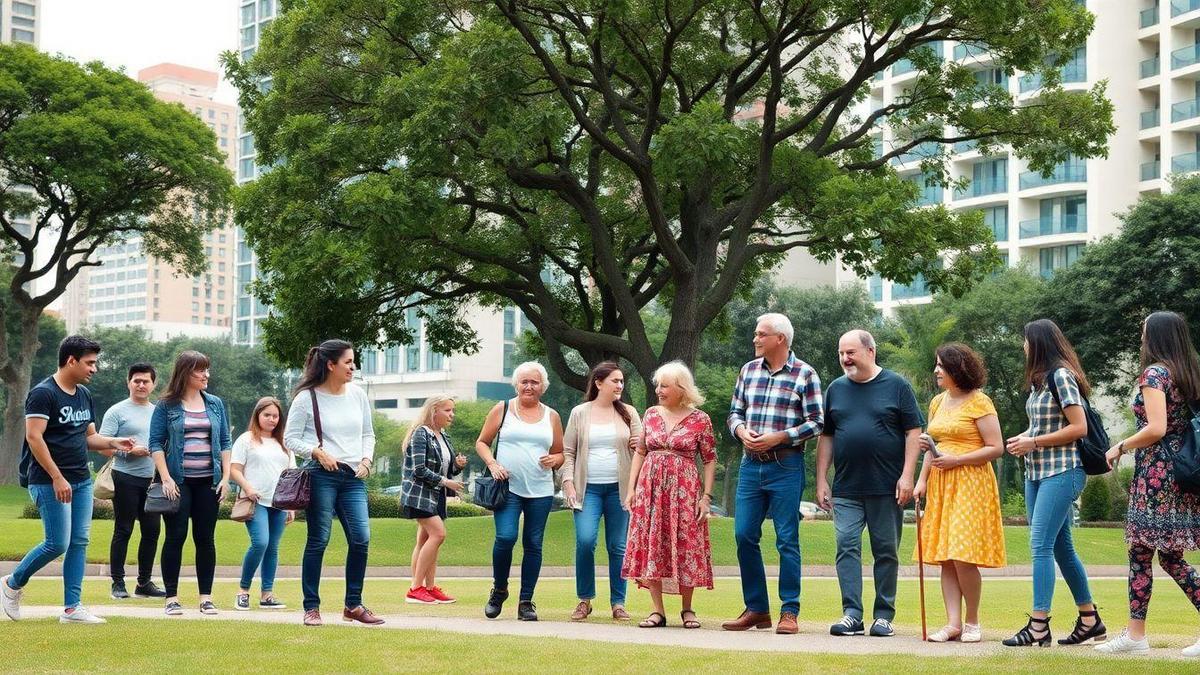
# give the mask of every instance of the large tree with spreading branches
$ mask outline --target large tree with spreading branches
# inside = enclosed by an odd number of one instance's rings
[[[615,356],[628,360],[647,382],[656,365],[674,358],[694,363],[704,330],[734,298],[795,249],[902,282],[923,274],[933,289],[960,291],[999,261],[988,230],[976,214],[915,207],[921,186],[896,174],[892,161],[919,151],[924,178],[945,185],[957,184],[948,160],[953,143],[974,140],[984,155],[1008,145],[1035,170],[1047,172],[1068,158],[1103,156],[1113,125],[1102,83],[1089,90],[1064,91],[1058,70],[1092,30],[1092,16],[1074,0],[495,0],[290,0],[248,63],[226,56],[262,164],[273,167],[236,196],[237,211],[265,273],[257,292],[275,308],[265,327],[267,349],[294,363],[317,338],[338,335],[365,342],[407,342],[415,338],[403,313],[413,307],[428,320],[426,335],[440,352],[473,349],[478,339],[464,318],[466,305],[519,306],[535,328],[559,377],[578,388],[584,381],[564,356],[574,350],[588,363]],[[937,47],[948,41],[973,45],[992,67],[1041,75],[1044,85],[1034,94],[1019,97],[974,76],[980,59],[942,60]],[[905,61],[915,72],[895,98],[870,103],[875,76]],[[652,348],[641,311],[655,301],[670,309],[671,322],[662,348]]]

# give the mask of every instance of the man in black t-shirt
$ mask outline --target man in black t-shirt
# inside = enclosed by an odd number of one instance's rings
[[[836,568],[842,595],[844,617],[830,628],[831,635],[861,635],[866,631],[863,622],[861,540],[864,527],[868,530],[873,554],[876,597],[870,635],[882,637],[894,635],[895,596],[899,564],[897,552],[903,521],[903,507],[911,498],[923,419],[910,384],[896,373],[877,366],[875,340],[867,331],[857,330],[845,334],[838,343],[839,358],[845,374],[826,387],[824,403],[825,426],[818,442],[816,476],[818,502],[823,509],[832,508],[837,540]],[[826,478],[831,459],[835,469],[832,493]]]
[[[84,386],[96,371],[100,344],[80,336],[68,336],[59,346],[58,370],[30,390],[25,403],[26,435],[20,462],[20,479],[38,508],[44,528],[44,540],[26,554],[11,574],[0,580],[0,607],[11,620],[19,620],[22,589],[36,572],[63,554],[64,612],[59,618],[61,623],[80,624],[104,623],[104,619],[94,616],[79,603],[92,514],[92,479],[86,452],[106,448],[128,451],[135,447],[132,439],[101,436],[96,432],[91,394]]]

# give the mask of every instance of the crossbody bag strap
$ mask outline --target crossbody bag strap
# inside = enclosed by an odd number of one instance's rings
[[[493,451],[493,458],[498,462],[498,454],[500,443],[500,439],[501,431],[509,410],[510,401],[506,398],[503,403],[503,407],[501,420],[496,432],[495,443]]]
[[[315,430],[318,442],[318,447],[323,447],[323,433],[319,408],[318,401],[315,388],[310,388],[310,394],[311,398]]]

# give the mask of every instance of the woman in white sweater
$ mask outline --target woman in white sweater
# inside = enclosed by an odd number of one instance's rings
[[[311,470],[311,500],[306,512],[308,533],[302,567],[304,626],[321,626],[319,587],[324,554],[330,536],[332,516],[337,512],[348,544],[345,572],[346,586],[343,619],[373,625],[385,622],[361,603],[370,536],[365,478],[370,474],[375,444],[371,406],[363,390],[352,383],[355,367],[354,346],[343,340],[328,340],[309,350],[302,376],[295,389],[284,436],[287,449],[306,459]]]

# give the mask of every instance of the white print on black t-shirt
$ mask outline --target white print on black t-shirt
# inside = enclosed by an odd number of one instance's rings
[[[61,424],[87,422],[91,420],[91,410],[86,408],[82,410],[75,411],[73,407],[68,405],[61,408],[58,423]]]

